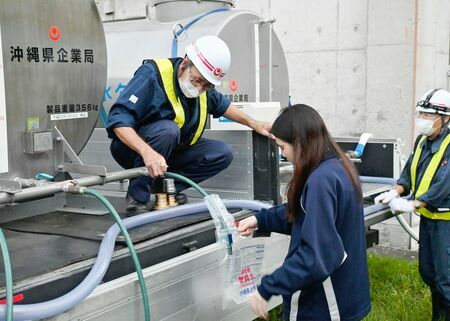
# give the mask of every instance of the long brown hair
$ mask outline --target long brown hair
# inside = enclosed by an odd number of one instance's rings
[[[271,132],[275,137],[292,145],[293,147],[293,158],[294,174],[289,184],[287,195],[288,197],[288,220],[293,222],[299,214],[300,210],[300,198],[307,180],[312,171],[331,153],[336,155],[340,159],[354,186],[355,191],[362,201],[362,192],[359,177],[354,166],[331,136],[318,112],[308,105],[298,104],[283,109],[273,124]]]

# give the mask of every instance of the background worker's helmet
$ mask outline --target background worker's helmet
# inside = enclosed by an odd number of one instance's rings
[[[231,61],[230,50],[224,41],[215,36],[203,36],[192,43],[185,48],[186,53],[188,57],[206,80],[214,85],[220,85],[223,78],[228,71]]]
[[[443,115],[450,115],[450,94],[448,91],[441,89],[435,89],[426,92],[419,101],[416,106],[416,111],[418,112],[435,113]]]

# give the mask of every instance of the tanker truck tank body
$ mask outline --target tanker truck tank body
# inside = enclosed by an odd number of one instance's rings
[[[288,70],[283,49],[279,40],[272,27],[273,20],[265,20],[254,12],[232,9],[213,13],[203,17],[194,23],[178,36],[176,56],[185,57],[184,47],[203,35],[216,35],[225,41],[230,48],[232,60],[230,69],[221,85],[216,89],[236,102],[275,101],[280,102],[282,106],[287,106],[289,97]],[[155,6],[156,18],[150,19],[104,22],[108,55],[108,78],[105,96],[105,106],[108,111],[136,70],[145,59],[172,57],[174,33],[200,15],[205,14],[206,10],[228,9],[230,1],[205,2],[189,1],[156,1]],[[199,11],[203,4],[204,9]]]
[[[77,155],[86,144],[95,126],[101,106],[106,79],[106,48],[103,28],[94,0],[85,5],[87,0],[75,0],[69,1],[53,0],[31,1],[0,0],[0,141],[0,179],[13,179],[17,177],[33,177],[41,171],[54,176],[57,172],[55,167],[54,154],[55,144],[53,130],[56,126]]]

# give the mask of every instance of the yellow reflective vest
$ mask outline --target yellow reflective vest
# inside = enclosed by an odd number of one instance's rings
[[[180,100],[175,91],[174,76],[174,70],[172,61],[169,59],[155,59],[148,62],[153,62],[157,67],[162,84],[167,97],[171,104],[175,114],[174,121],[181,130],[185,123],[185,115],[183,107]],[[189,145],[195,144],[202,134],[206,125],[207,115],[207,98],[206,91],[199,96],[199,118],[197,121],[197,127]]]
[[[422,195],[427,192],[436,173],[442,161],[443,156],[447,148],[450,143],[450,133],[444,139],[441,144],[439,150],[433,155],[431,160],[426,169],[416,189],[417,171],[418,166],[420,158],[422,151],[422,146],[423,141],[428,137],[422,136],[419,141],[415,150],[411,165],[410,171],[411,175],[411,189],[413,193],[415,199],[419,198]],[[419,208],[415,211],[430,219],[450,220],[450,211],[440,212],[432,212],[424,207]]]

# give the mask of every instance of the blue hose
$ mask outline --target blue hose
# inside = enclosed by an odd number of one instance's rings
[[[229,11],[229,9],[221,8],[222,9],[218,9],[212,10],[201,15],[195,18],[188,23],[179,30],[178,31],[174,33],[174,37],[172,43],[171,55],[173,59],[174,58],[177,57],[178,51],[177,44],[177,40],[178,36],[179,36],[196,22],[205,17],[211,14],[220,12]]]
[[[383,177],[362,176],[360,176],[360,181],[363,183],[385,184],[390,185],[395,185],[397,180],[398,179],[393,178]]]
[[[393,178],[378,177],[364,176],[360,176],[361,182],[366,183],[386,184],[389,185],[396,185],[397,179]],[[412,228],[401,215],[394,215],[399,223],[408,234],[419,243],[419,237]],[[390,207],[386,204],[380,203],[364,208],[364,216],[369,215],[381,211],[388,209]],[[410,197],[408,196],[404,199],[409,199]]]
[[[383,184],[390,185],[395,185],[397,180],[398,179],[386,177],[363,176],[360,176],[360,179],[361,183]],[[388,209],[390,207],[386,204],[380,203],[381,204],[377,204],[369,206],[365,208],[364,209],[364,216],[368,215]]]
[[[96,261],[88,274],[82,282],[75,288],[61,297],[45,302],[32,304],[18,305],[14,306],[14,320],[16,321],[41,319],[51,317],[66,311],[78,304],[88,296],[101,282],[109,266],[114,250],[115,241],[120,232],[118,225],[114,224],[107,231],[101,243]],[[123,219],[124,228],[131,229],[143,225],[168,219],[200,213],[208,210],[204,201],[199,203],[189,204],[163,210],[144,213],[140,215]],[[237,200],[233,201],[224,201],[225,206],[230,209],[237,208],[244,208],[254,210],[258,210],[271,207],[270,204],[254,201],[244,201]],[[0,320],[5,320],[5,306],[0,306]]]

